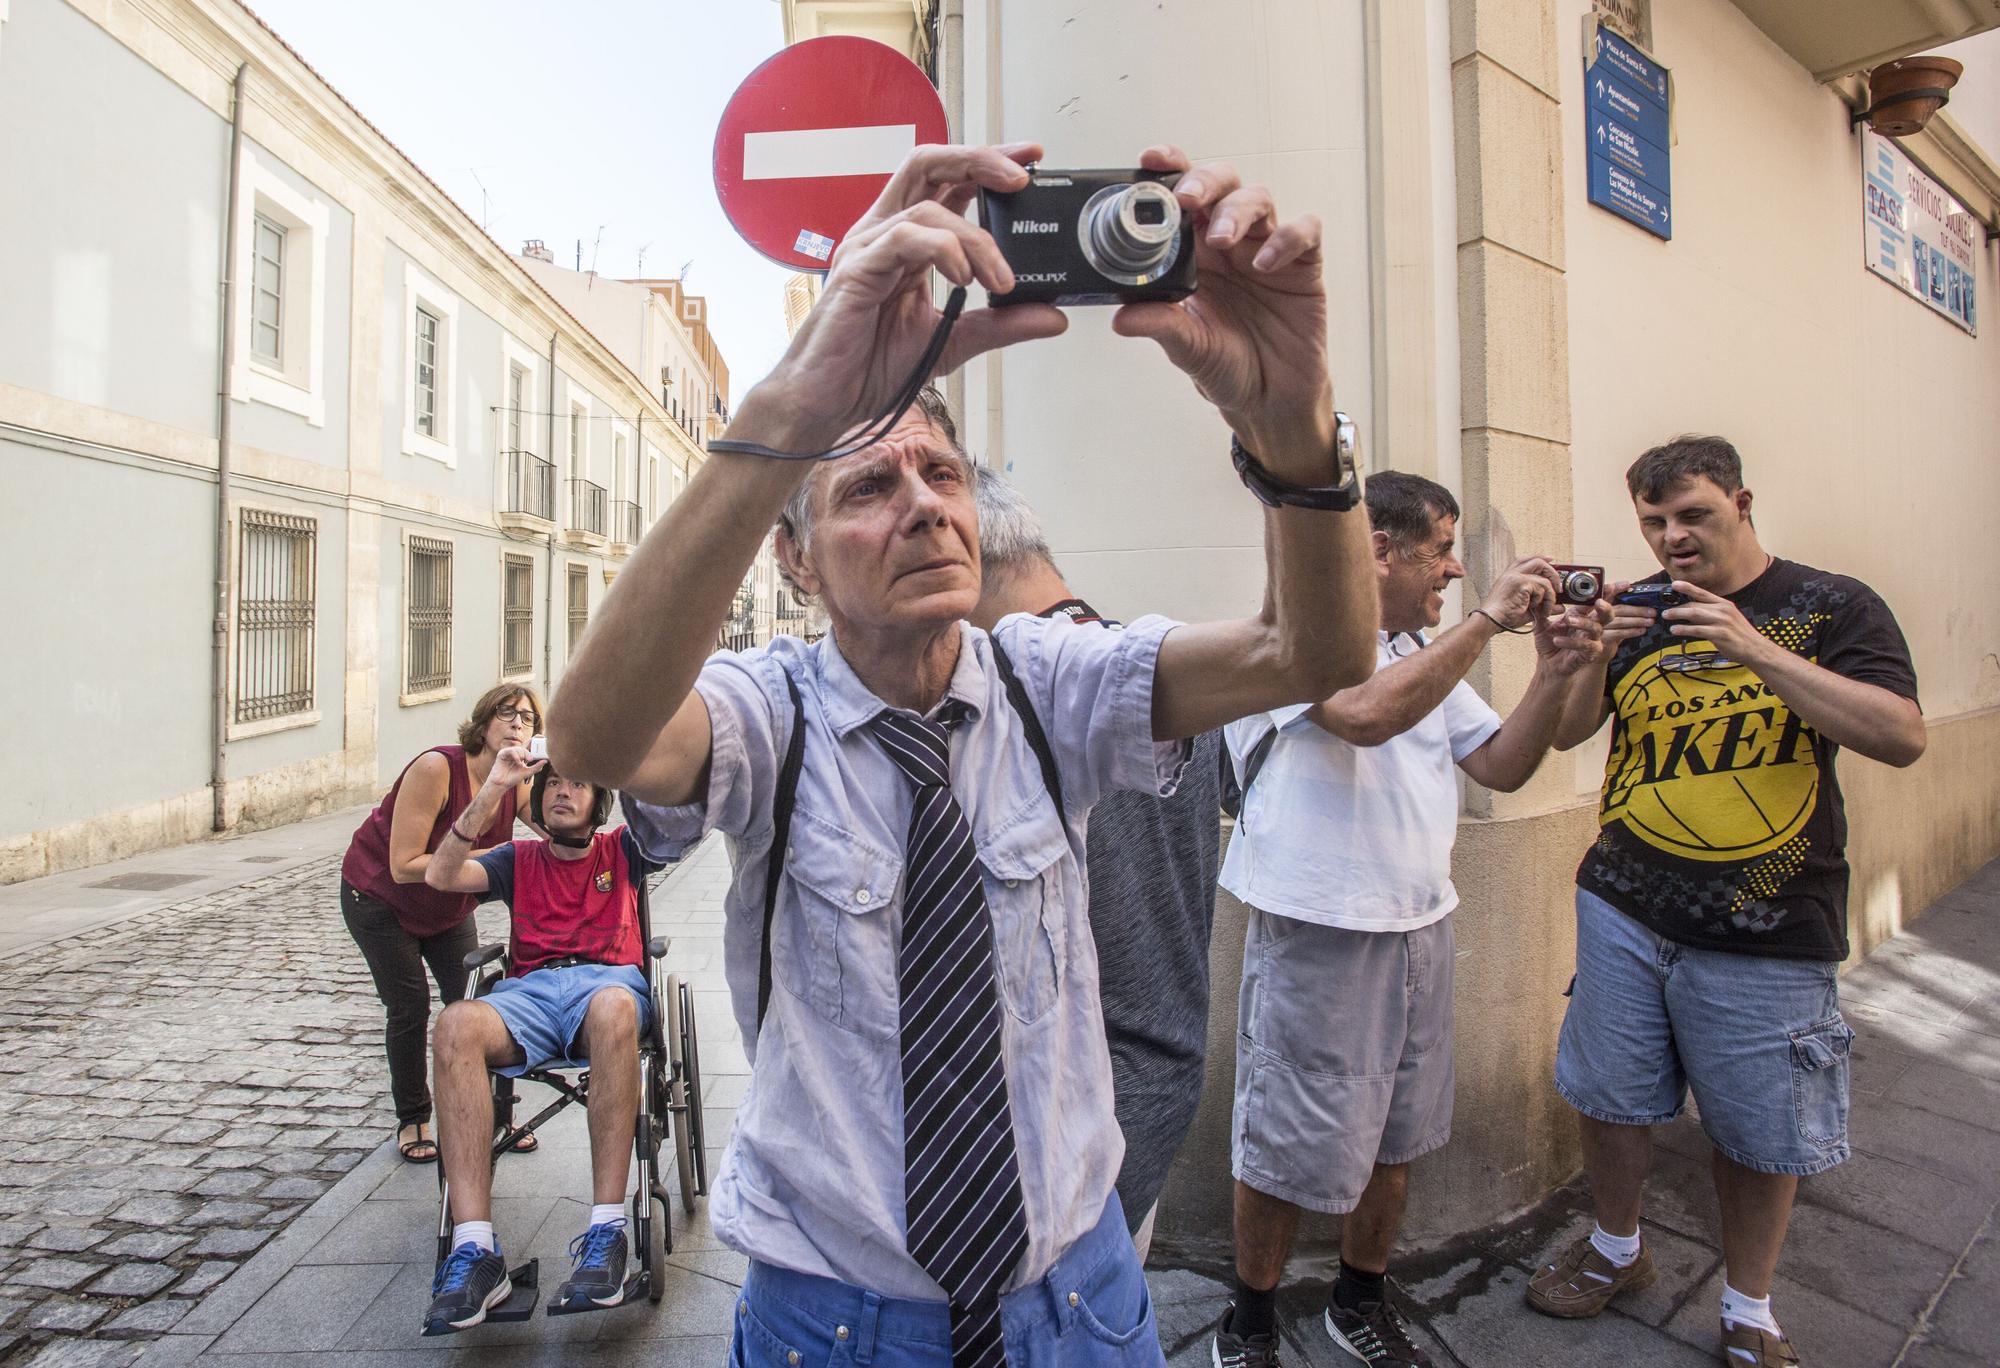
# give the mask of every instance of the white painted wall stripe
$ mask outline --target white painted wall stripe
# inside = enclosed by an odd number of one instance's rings
[[[892,173],[916,144],[916,125],[900,124],[750,133],[744,136],[743,179],[752,180]]]

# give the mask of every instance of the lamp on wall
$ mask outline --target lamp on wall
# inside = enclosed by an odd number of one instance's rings
[[[1949,92],[1963,73],[1962,63],[1952,59],[1928,55],[1903,58],[1878,65],[1868,72],[1869,106],[1851,115],[1851,125],[1865,119],[1872,130],[1883,136],[1908,137],[1920,131],[1936,111],[1949,100]]]

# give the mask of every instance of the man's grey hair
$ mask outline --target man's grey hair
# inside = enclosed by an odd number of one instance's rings
[[[976,471],[974,487],[978,517],[981,561],[985,573],[1007,572],[1039,561],[1052,565],[1054,560],[1038,518],[1009,477],[995,469],[982,467]]]
[[[801,553],[809,550],[816,517],[816,499],[824,463],[815,462],[813,469],[789,498],[777,521],[777,531],[792,541]],[[965,463],[969,475],[977,477],[977,470],[960,443],[957,426],[944,395],[935,385],[926,385],[919,393],[913,405]],[[777,566],[781,579],[798,604],[811,607],[817,600],[797,584],[779,556]]]

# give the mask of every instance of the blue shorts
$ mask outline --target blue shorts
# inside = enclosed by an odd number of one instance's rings
[[[600,989],[618,987],[630,991],[638,1008],[638,1033],[642,1038],[648,1030],[651,1012],[649,984],[644,973],[636,967],[584,964],[534,970],[523,976],[504,978],[478,1000],[497,1010],[511,1036],[524,1052],[525,1063],[495,1070],[507,1076],[518,1076],[530,1069],[579,1058],[572,1050],[583,1047],[579,1039],[591,999]]]
[[[730,1368],[786,1368],[803,1363],[826,1368],[951,1368],[949,1317],[945,1303],[886,1298],[858,1287],[752,1261],[737,1303],[729,1356]],[[1096,1227],[1069,1247],[1041,1278],[1004,1295],[1000,1301],[1007,1368],[1163,1368],[1164,1362],[1147,1286],[1116,1194]]]
[[[1854,1034],[1841,1017],[1834,962],[1758,956],[1687,947],[1665,940],[1595,895],[1577,890],[1577,971],[1561,1033],[1555,1072],[1556,1089],[1578,1112],[1609,1124],[1660,1124],[1678,1116],[1692,1087],[1702,1127],[1718,1151],[1743,1167],[1762,1172],[1809,1177],[1848,1158],[1849,1046]]]

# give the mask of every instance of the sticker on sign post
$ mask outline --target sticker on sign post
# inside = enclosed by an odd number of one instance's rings
[[[823,273],[845,233],[874,203],[892,174],[917,145],[947,142],[947,124],[939,94],[920,68],[895,49],[873,40],[841,35],[808,40],[784,49],[746,77],[726,106],[716,131],[713,153],[714,182],[722,209],[741,236],[768,259],[794,270]]]

